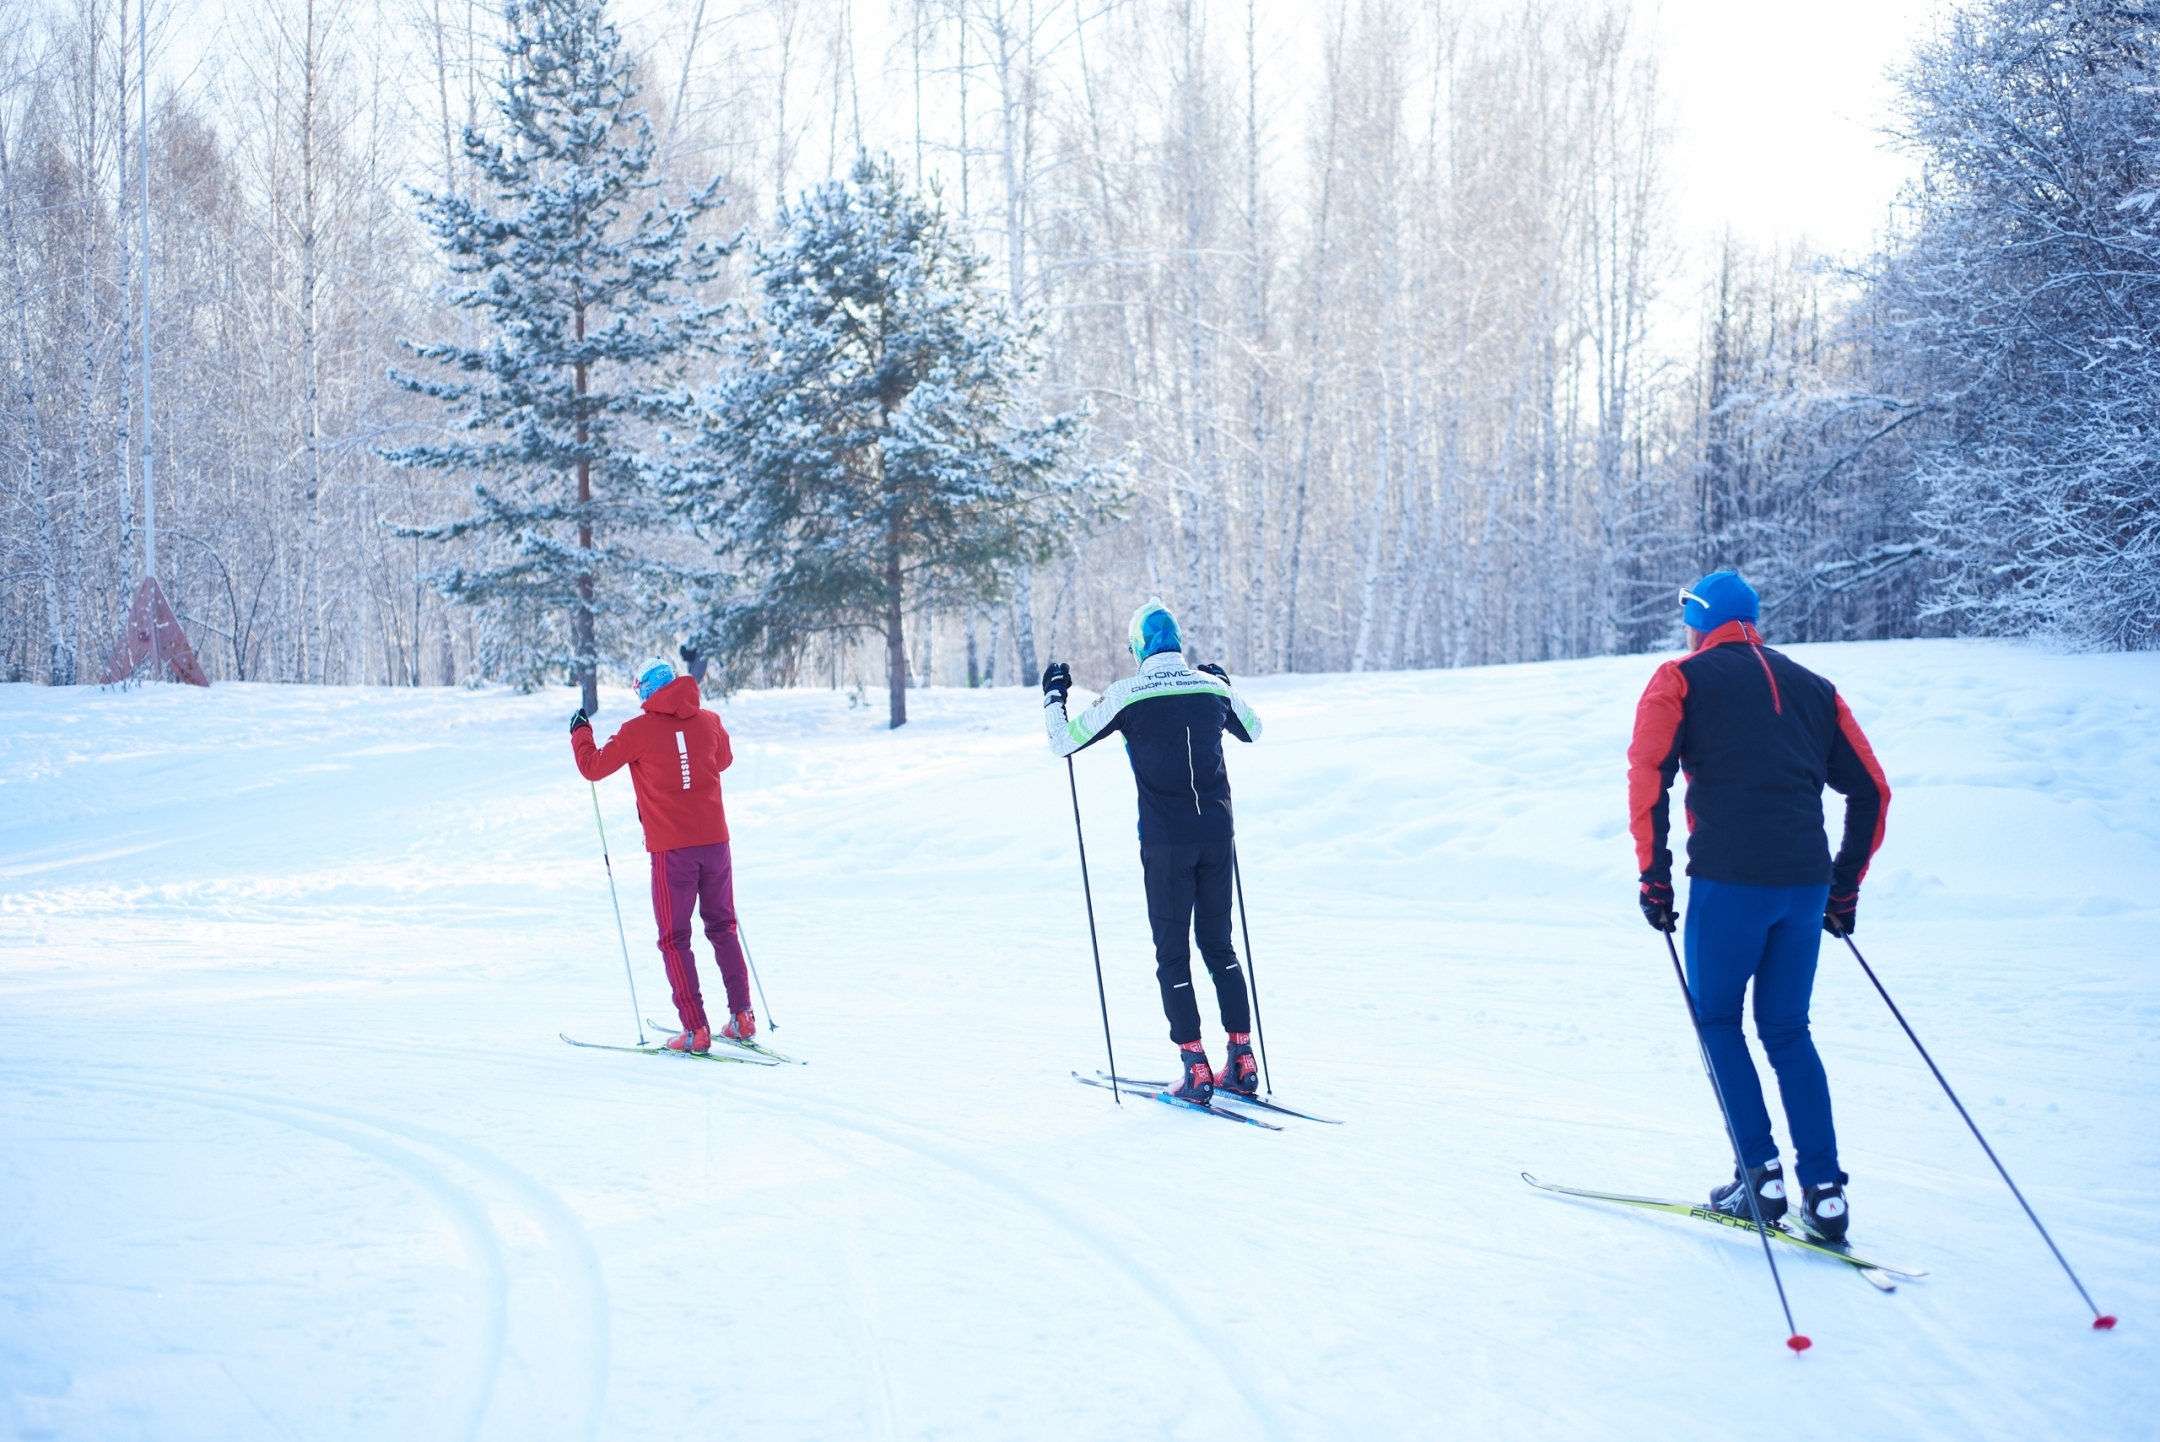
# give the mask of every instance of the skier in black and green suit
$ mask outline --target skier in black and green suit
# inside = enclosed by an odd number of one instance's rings
[[[1055,661],[1043,675],[1047,736],[1055,754],[1067,757],[1115,732],[1123,733],[1138,792],[1140,849],[1160,987],[1172,1039],[1180,1048],[1181,1076],[1171,1094],[1187,1101],[1208,1102],[1216,1088],[1246,1096],[1258,1091],[1245,980],[1231,940],[1234,825],[1222,736],[1227,733],[1246,743],[1258,740],[1262,723],[1219,666],[1188,667],[1175,618],[1153,599],[1133,614],[1128,643],[1140,672],[1115,683],[1078,717],[1068,718],[1065,703],[1072,680],[1069,666]],[[1189,967],[1193,933],[1210,973],[1229,1047],[1220,1073],[1208,1064]]]

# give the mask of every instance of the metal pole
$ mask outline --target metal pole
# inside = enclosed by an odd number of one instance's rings
[[[1253,970],[1250,936],[1237,851],[1233,841],[1233,876],[1235,884],[1240,923],[1245,942],[1245,970],[1251,996],[1255,1034],[1258,1041],[1262,1072],[1268,1094],[1272,1096],[1271,1074],[1268,1067],[1256,974]]]
[[[2101,1312],[2004,1166],[1932,1058],[1857,947],[1849,932],[1839,932],[1840,939],[1844,941],[1970,1130],[2094,1316],[2093,1327],[2100,1330],[2111,1330],[2118,1320],[2115,1316]]]
[[[768,1003],[762,989],[762,984],[746,941],[738,915],[736,924],[738,943],[743,949],[746,965],[753,983],[756,988],[760,1006],[764,1010],[767,1024],[772,1030],[777,1031],[777,1022],[773,1017]]]
[[[1071,792],[1090,935],[1109,1066],[1111,1088],[1118,1106],[1123,1104],[1117,1076],[1100,957],[1099,942],[1092,905],[1092,895],[1087,866],[1074,766],[1071,757],[1067,755],[1069,784]]]
[[[1695,1005],[1670,930],[1662,932],[1697,1039],[1700,1055],[1720,1109],[1738,1170],[1740,1184],[1748,1197],[1750,1210],[1773,1280],[1788,1329],[1787,1346],[1797,1353],[1810,1348],[1812,1340],[1797,1331],[1770,1243],[1767,1226],[1762,1217],[1759,1200],[1749,1179],[1729,1107],[1709,1053]]]
[[[626,936],[620,912],[620,907],[604,832],[604,824],[597,797],[596,783],[588,783],[591,790],[596,822],[603,849],[603,861],[606,868],[626,973],[632,1000],[634,1020],[637,1027],[638,1045],[643,1046],[647,1044],[643,1026],[641,1010],[636,998],[634,976],[627,950]]]

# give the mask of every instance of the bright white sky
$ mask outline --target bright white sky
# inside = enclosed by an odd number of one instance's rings
[[[1677,236],[1691,247],[1706,244],[1729,224],[1739,238],[1762,245],[1805,238],[1820,250],[1846,254],[1866,249],[1911,166],[1883,143],[1892,92],[1885,73],[1903,64],[1915,39],[1926,33],[1943,0],[1642,0],[1646,21],[1657,29],[1676,132],[1672,179]]]

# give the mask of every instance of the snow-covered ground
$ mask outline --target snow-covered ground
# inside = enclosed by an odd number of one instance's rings
[[[1693,1197],[1730,1165],[1666,958],[1636,912],[1620,767],[1633,701],[1656,658],[1249,684],[1267,738],[1232,754],[1258,976],[1279,1095],[1348,1122],[1265,1133],[1073,1085],[1103,1054],[1064,769],[1045,751],[1034,690],[917,693],[903,732],[830,692],[744,694],[724,705],[739,760],[726,779],[746,933],[797,1067],[769,1071],[568,1049],[555,1036],[634,1037],[589,798],[563,735],[571,695],[159,686],[124,694],[0,687],[0,1434],[68,1438],[1255,1438],[2154,1437],[2160,1423],[2160,656],[2070,656],[1975,642],[1795,648],[1852,700],[1897,788],[1886,847],[1862,901],[1860,941],[2120,1330],[2101,1335],[1850,959],[1825,951],[1816,1007],[1864,1249],[1931,1274],[1885,1297],[1837,1263],[1780,1255],[1809,1354],[1789,1355],[1758,1246],[1742,1234],[1533,1194],[1517,1176]],[[1122,755],[1106,746],[1077,758],[1119,1060],[1131,1072],[1166,1074]],[[627,777],[601,787],[645,1013],[667,1017]]]

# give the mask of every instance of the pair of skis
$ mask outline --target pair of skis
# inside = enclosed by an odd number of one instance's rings
[[[1526,1171],[1521,1174],[1526,1184],[1550,1193],[1691,1217],[1752,1233],[1757,1229],[1748,1217],[1736,1217],[1699,1204],[1574,1188],[1543,1182]],[[1872,1285],[1885,1292],[1896,1291],[1896,1278],[1918,1279],[1927,1273],[1874,1261],[1853,1252],[1848,1245],[1823,1242],[1788,1231],[1778,1224],[1766,1227],[1766,1236],[1804,1250],[1825,1255],[1849,1264]]]
[[[772,1050],[761,1043],[751,1040],[740,1040],[715,1033],[710,1038],[715,1047],[724,1045],[730,1048],[764,1058],[776,1064],[808,1065],[807,1063]],[[660,1025],[647,1018],[646,1025],[661,1033],[672,1029]]]
[[[1073,1071],[1073,1079],[1083,1084],[1101,1088],[1145,1094],[1162,1103],[1269,1130],[1281,1131],[1281,1126],[1221,1104],[1228,1101],[1239,1107],[1252,1107],[1295,1118],[1330,1125],[1343,1125],[1341,1121],[1302,1112],[1267,1099],[1221,1091],[1214,1093],[1218,1101],[1204,1104],[1169,1094],[1170,1082],[1117,1077],[1099,1071],[1092,1078]]]
[[[699,1061],[723,1063],[737,1063],[758,1066],[778,1066],[780,1062],[733,1051],[699,1053],[673,1050],[658,1044],[638,1045],[594,1043],[575,1039],[559,1033],[560,1039],[573,1047],[604,1050],[646,1056],[671,1057]]]
[[[715,1035],[712,1039],[715,1050],[702,1053],[672,1050],[660,1044],[637,1046],[580,1041],[559,1033],[560,1040],[575,1047],[606,1050],[642,1055],[677,1057],[710,1062],[746,1064],[759,1066],[808,1065],[798,1059],[784,1055],[753,1041],[740,1041]],[[647,1024],[658,1032],[666,1033],[671,1029],[654,1025],[648,1020]]]

